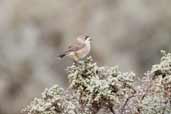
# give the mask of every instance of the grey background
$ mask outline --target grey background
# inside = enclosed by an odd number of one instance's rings
[[[0,114],[18,114],[22,108],[26,106],[35,96],[39,97],[44,88],[47,88],[55,84],[58,84],[62,87],[66,88],[68,84],[66,70],[65,72],[66,67],[72,64],[72,59],[66,58],[60,62],[57,58],[57,55],[64,51],[70,42],[74,41],[77,36],[81,34],[88,34],[93,38],[91,55],[98,64],[100,66],[104,65],[107,66],[118,65],[123,72],[131,71],[135,72],[139,76],[143,76],[144,72],[151,68],[152,64],[158,63],[160,58],[160,50],[164,49],[168,51],[171,50],[170,42],[171,42],[171,0],[0,0]]]

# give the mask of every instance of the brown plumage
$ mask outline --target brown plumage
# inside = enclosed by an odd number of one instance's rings
[[[88,36],[82,35],[78,37],[76,41],[77,42],[75,42],[69,46],[65,52],[62,54],[58,56],[61,58],[65,58],[63,57],[68,56],[70,57],[76,61],[77,61],[82,58],[83,58],[88,55],[88,54],[90,51],[90,39],[92,39]]]

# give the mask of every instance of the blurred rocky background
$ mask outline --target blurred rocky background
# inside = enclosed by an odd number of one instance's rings
[[[57,60],[57,55],[67,48],[65,47],[80,34],[87,34],[93,37],[91,54],[96,62],[100,65],[119,65],[121,71],[132,71],[143,77],[144,72],[151,68],[152,64],[158,63],[160,56],[160,50],[164,49],[168,51],[171,50],[171,6],[171,0],[0,0],[0,114],[16,114],[20,113],[21,108],[25,107],[35,96],[40,96],[40,94],[43,90],[57,83],[61,86],[66,88],[68,83],[66,77],[65,69],[68,65],[72,64],[72,60],[67,58],[61,61]]]

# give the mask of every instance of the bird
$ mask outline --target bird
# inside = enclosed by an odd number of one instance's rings
[[[61,54],[57,56],[61,59],[67,56],[71,58],[76,62],[80,60],[81,59],[85,58],[89,53],[91,49],[91,40],[92,40],[90,36],[86,35],[81,35],[77,37],[75,42],[73,42],[70,46],[69,44],[68,48]]]

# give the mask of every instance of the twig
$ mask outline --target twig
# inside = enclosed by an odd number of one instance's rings
[[[125,108],[131,98],[135,97],[134,93],[133,95],[129,96],[124,103],[120,110],[122,111],[119,113],[123,114],[125,110]]]
[[[115,112],[113,108],[111,106],[110,108],[110,112],[111,110],[112,114],[115,114]]]

